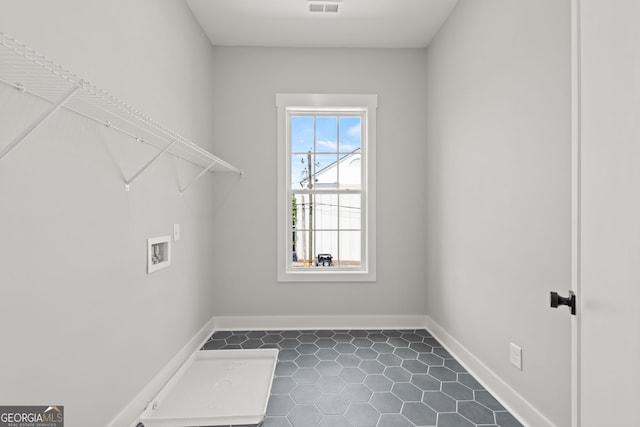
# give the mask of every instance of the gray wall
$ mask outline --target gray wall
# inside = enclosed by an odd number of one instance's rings
[[[216,151],[234,158],[246,169],[246,174],[231,192],[224,186],[216,197],[223,204],[214,222],[216,234],[214,264],[221,278],[216,283],[215,312],[219,315],[247,316],[254,315],[412,315],[425,313],[424,259],[425,201],[423,190],[425,178],[425,79],[425,50],[214,48],[215,113],[212,117],[215,130]],[[375,93],[379,95],[377,146],[377,283],[278,283],[276,275],[276,211],[277,179],[275,93]]]
[[[183,197],[177,187],[198,172],[171,157],[163,158],[125,192],[121,174],[129,176],[152,156],[154,152],[102,126],[62,110],[0,163],[0,329],[3,342],[0,358],[1,404],[65,404],[68,426],[106,425],[213,315],[215,273],[211,267],[214,206],[211,196],[215,177],[210,175],[193,185]],[[0,30],[24,42],[164,124],[209,148],[212,137],[212,49],[184,3],[171,0],[94,0],[36,1],[4,0],[0,2]],[[0,84],[0,144],[4,144],[42,111],[44,104]],[[172,267],[146,275],[146,238],[170,234],[174,222],[182,225],[182,240],[175,243]]]
[[[548,309],[548,291],[556,289],[566,293],[570,285],[570,6],[569,0],[485,1],[462,0],[428,50],[426,79],[427,83],[426,220],[427,314],[557,426],[570,425],[570,322],[566,312]],[[509,342],[514,342],[523,348],[523,372],[509,365]]]

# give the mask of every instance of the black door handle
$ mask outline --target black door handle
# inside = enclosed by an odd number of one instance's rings
[[[569,297],[564,297],[560,296],[557,292],[550,292],[550,306],[553,308],[557,308],[558,306],[565,305],[569,307],[572,315],[576,315],[576,297],[574,291],[569,291]]]

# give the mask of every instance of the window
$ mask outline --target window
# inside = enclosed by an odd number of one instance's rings
[[[377,101],[377,95],[277,94],[276,99],[278,114],[278,205],[278,280],[283,281],[375,281],[375,178],[374,174],[375,156],[375,124]]]

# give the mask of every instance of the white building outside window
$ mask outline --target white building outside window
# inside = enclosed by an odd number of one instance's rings
[[[280,281],[375,281],[375,127],[377,95],[279,94],[275,97],[278,113],[278,265],[278,277]]]

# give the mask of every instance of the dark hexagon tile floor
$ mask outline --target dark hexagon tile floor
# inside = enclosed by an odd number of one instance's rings
[[[312,331],[222,331],[214,333],[204,346],[204,350],[229,349],[280,348],[275,376],[267,409],[267,417],[261,427],[497,427],[523,426],[487,391],[425,330],[386,330]]]

